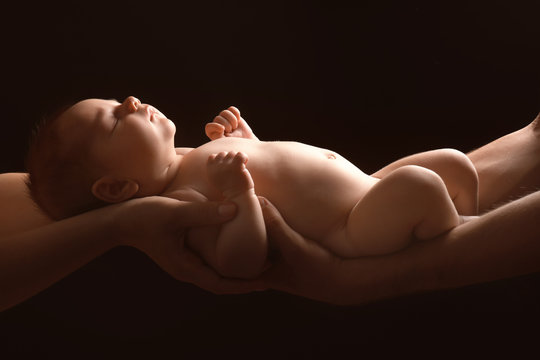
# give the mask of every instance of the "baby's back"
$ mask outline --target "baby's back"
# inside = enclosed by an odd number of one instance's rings
[[[305,236],[315,239],[321,239],[338,227],[344,226],[350,211],[359,200],[376,181],[335,152],[295,142],[267,142],[238,138],[222,138],[202,145],[185,155],[179,170],[179,174],[171,188],[172,190],[190,188],[203,195],[210,200],[217,200],[223,197],[208,181],[206,171],[206,163],[209,156],[222,151],[240,151],[248,155],[249,160],[246,166],[254,180],[256,193],[265,197],[277,207],[289,225]]]

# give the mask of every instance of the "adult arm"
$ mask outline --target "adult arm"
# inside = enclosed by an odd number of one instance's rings
[[[12,201],[8,203],[17,207],[6,208],[7,202],[0,203],[0,225],[0,229],[10,228],[9,232],[4,230],[0,239],[0,310],[7,309],[44,289],[115,246],[125,245],[135,247],[148,255],[163,269],[179,280],[190,282],[215,293],[246,292],[253,289],[253,285],[220,277],[197,256],[184,247],[185,227],[218,224],[233,218],[236,208],[223,209],[219,203],[210,202],[200,203],[189,203],[162,197],[151,197],[134,200],[96,210],[57,222],[50,221],[36,209],[24,190],[23,175],[8,175],[11,181],[4,182],[0,193],[3,199],[11,191]],[[14,227],[9,224],[10,219],[19,217],[25,220]],[[0,180],[6,180],[6,174],[0,174]]]
[[[27,178],[27,173],[5,173],[0,175],[0,238],[23,231],[43,226],[54,222],[44,214],[31,199],[27,192],[25,182]]]
[[[467,154],[477,171],[479,182],[479,212],[482,213],[510,200],[516,199],[538,188],[540,181],[540,121],[540,114],[529,124],[521,129],[501,137]],[[427,152],[405,157],[394,162],[375,172],[372,176],[382,178],[397,168],[406,165],[417,165],[432,169],[439,174],[445,171],[443,161],[442,165],[430,160]]]
[[[314,242],[300,236],[285,223],[275,208],[268,204],[262,208],[271,242],[281,254],[274,266],[265,273],[261,285],[274,288],[323,301],[342,304],[357,304],[416,292],[455,287],[521,275],[540,270],[540,228],[537,224],[540,217],[540,192],[536,192],[492,211],[458,227],[434,240],[416,244],[398,253],[377,257],[343,260],[335,256]],[[500,203],[523,195],[540,185],[540,117],[537,116],[533,122],[521,129],[493,141],[468,154],[478,173],[480,211],[485,211]],[[384,172],[418,159],[413,157],[403,159],[381,170],[378,175],[384,177]]]
[[[421,292],[450,288],[511,277],[540,271],[540,229],[538,222],[540,215],[540,192],[536,192],[493,211],[458,227],[434,240],[418,243],[402,251],[384,256],[342,260],[314,242],[301,236],[288,226],[275,208],[266,201],[262,201],[268,234],[272,243],[279,251],[280,256],[261,278],[261,285],[317,300],[338,304],[360,304],[386,298]]]

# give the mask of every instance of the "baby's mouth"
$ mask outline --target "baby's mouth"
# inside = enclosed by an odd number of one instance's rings
[[[160,119],[163,119],[167,117],[159,111],[155,108],[152,107],[151,110],[151,117],[153,121]]]

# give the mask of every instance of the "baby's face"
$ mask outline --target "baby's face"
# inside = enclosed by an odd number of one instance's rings
[[[137,99],[131,96],[121,103],[115,100],[89,99],[81,101],[70,108],[59,118],[61,136],[65,136],[75,146],[79,144],[88,144],[91,158],[108,173],[102,175],[109,175],[133,179],[143,184],[149,184],[166,181],[167,172],[174,160],[176,155],[174,144],[175,125],[156,109],[148,104],[143,104]]]

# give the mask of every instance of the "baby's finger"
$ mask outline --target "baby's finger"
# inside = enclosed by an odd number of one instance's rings
[[[233,130],[237,128],[238,126],[238,118],[229,110],[223,110],[222,112],[221,110],[220,116],[221,116],[227,120],[231,125]]]
[[[220,114],[214,118],[213,122],[221,125],[224,126],[226,132],[228,133],[233,131],[233,128],[231,124],[228,119],[227,119]]]
[[[232,112],[238,120],[240,119],[241,115],[239,109],[234,106],[231,106],[227,109]]]
[[[216,123],[207,123],[205,127],[205,132],[208,138],[212,139],[210,140],[215,140],[220,138],[223,137],[224,131],[225,133],[225,128],[223,125]]]

